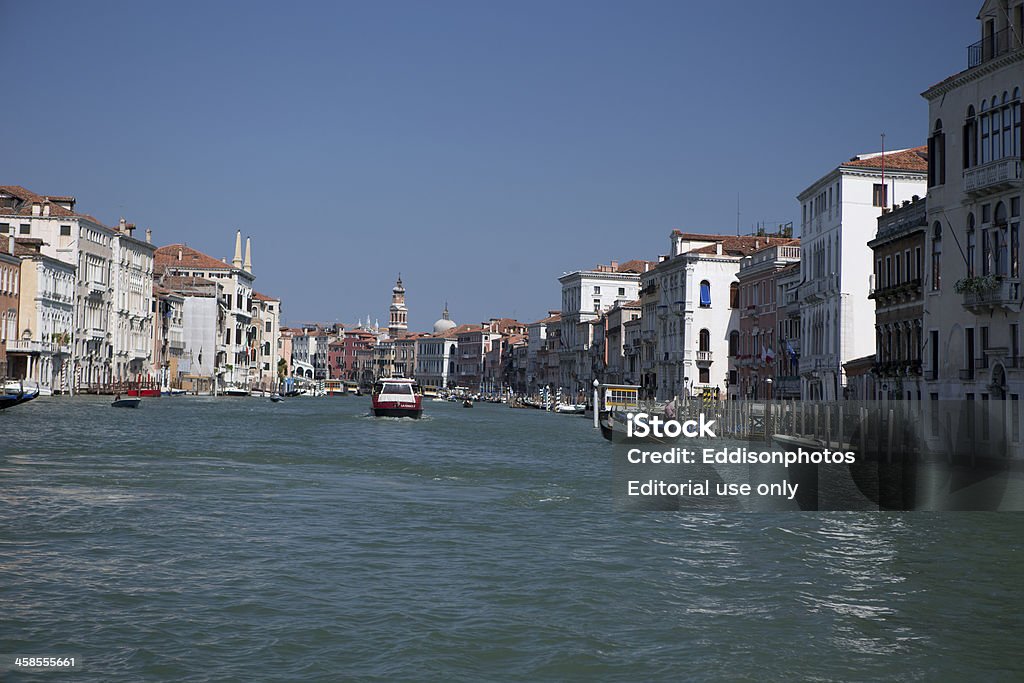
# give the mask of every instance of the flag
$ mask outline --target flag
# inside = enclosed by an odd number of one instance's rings
[[[772,349],[768,348],[765,355],[765,361],[768,363],[774,363],[774,353]]]
[[[792,363],[796,364],[798,359],[796,353],[792,346],[788,340],[784,340],[785,347],[790,357]]]

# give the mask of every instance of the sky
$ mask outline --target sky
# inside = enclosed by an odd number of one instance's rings
[[[428,330],[446,303],[459,324],[510,316],[529,323],[561,305],[560,275],[615,260],[652,259],[668,251],[671,230],[730,234],[799,219],[798,193],[845,159],[881,148],[915,147],[927,141],[927,107],[920,92],[966,66],[966,46],[977,40],[978,0],[683,2],[576,0],[319,2],[37,2],[0,0],[0,57],[8,92],[1,113],[0,184],[18,184],[42,195],[74,195],[79,209],[112,226],[121,217],[153,231],[155,244],[185,243],[213,256],[232,258],[235,230],[252,237],[256,290],[282,298],[285,322],[354,322],[369,316],[386,325],[392,285],[400,272],[406,288],[410,330]]]

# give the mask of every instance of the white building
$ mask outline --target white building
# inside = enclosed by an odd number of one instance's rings
[[[153,347],[153,271],[155,247],[147,241],[143,242],[133,237],[135,226],[121,219],[112,241],[112,268],[111,273],[112,299],[110,327],[113,359],[112,368],[114,381],[134,381],[142,376],[147,378],[152,375]],[[152,235],[147,230],[147,238]]]
[[[873,254],[867,243],[877,231],[877,219],[883,209],[924,194],[926,189],[927,157],[925,146],[883,153],[861,154],[839,165],[798,195],[801,206],[801,271],[803,280],[798,294],[801,300],[802,348],[800,362],[801,398],[831,400],[841,398],[846,383],[842,363],[874,353],[874,303],[868,298],[870,277],[873,271]]]
[[[1020,399],[1024,391],[1024,361],[1022,357],[1022,317],[1021,229],[1024,176],[1021,159],[1022,95],[1024,84],[1024,2],[1020,0],[988,0],[977,15],[981,40],[968,48],[968,67],[923,92],[929,106],[929,159],[924,270],[924,325],[923,359],[925,400],[1009,400],[1020,447]]]
[[[204,352],[204,361],[211,360],[214,364],[214,373],[218,379],[218,389],[230,385],[247,387],[250,379],[251,352],[257,342],[251,330],[252,316],[253,277],[251,261],[251,242],[247,239],[244,262],[242,257],[241,232],[237,231],[234,257],[230,265],[224,260],[218,260],[183,244],[175,244],[157,248],[155,257],[156,267],[161,274],[204,279],[217,284],[218,300],[223,310],[218,316],[215,328],[219,334],[212,357],[208,348]],[[186,320],[193,320],[186,301]],[[205,340],[207,331],[192,337]],[[190,336],[186,321],[186,340]]]
[[[561,322],[560,373],[559,383],[563,390],[572,395],[589,392],[594,375],[593,360],[590,353],[590,326],[583,323],[589,323],[609,309],[617,302],[628,302],[638,298],[641,275],[653,265],[648,261],[633,260],[620,264],[614,260],[610,265],[598,265],[594,269],[577,271],[565,274],[559,278],[562,292]]]
[[[660,400],[670,400],[677,396],[698,395],[707,390],[722,398],[726,396],[729,377],[729,337],[738,327],[736,277],[742,258],[767,245],[764,237],[683,233],[677,230],[671,234],[671,253],[643,276],[641,339],[648,347],[641,357],[647,361],[644,367],[644,386]]]
[[[75,211],[76,198],[67,196],[42,196],[18,186],[0,186],[0,235],[16,234],[19,239],[40,240],[41,253],[77,267],[78,284],[75,296],[75,326],[71,348],[76,387],[95,387],[112,381],[112,331],[110,326],[112,305],[112,247],[116,232],[92,217]]]

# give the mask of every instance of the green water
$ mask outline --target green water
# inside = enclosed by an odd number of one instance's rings
[[[454,403],[427,402],[424,420],[374,419],[367,398],[269,400],[177,398],[145,399],[139,411],[114,410],[99,398],[43,398],[0,414],[0,680],[150,681],[519,680],[925,681],[1022,680],[1024,673],[1018,647],[1024,628],[1021,551],[1024,516],[1013,514],[615,513],[612,508],[611,449],[583,418],[479,404],[470,411]],[[74,673],[32,673],[12,669],[14,655],[76,656]]]

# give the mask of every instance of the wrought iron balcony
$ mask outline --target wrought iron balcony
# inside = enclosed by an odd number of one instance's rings
[[[1008,28],[994,33],[967,47],[968,55],[968,68],[973,68],[1002,55],[1021,48],[1021,40]]]

